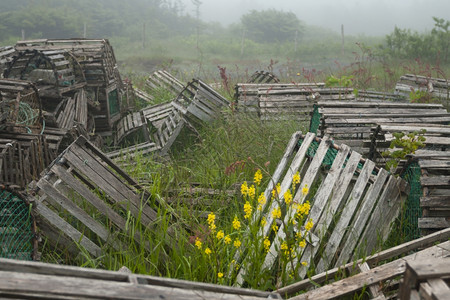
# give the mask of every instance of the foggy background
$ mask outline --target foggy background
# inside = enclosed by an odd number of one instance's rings
[[[307,1],[297,0],[200,0],[200,19],[209,22],[219,22],[226,26],[239,21],[241,16],[252,10],[258,10],[275,9],[295,13],[299,19],[308,25],[314,25],[328,28],[340,33],[342,23],[346,35],[357,35],[362,34],[376,36],[386,35],[392,32],[396,26],[402,29],[410,29],[420,32],[433,29],[434,23],[432,17],[450,19],[450,0],[311,0]],[[196,13],[192,0],[181,0],[187,13],[194,17]]]

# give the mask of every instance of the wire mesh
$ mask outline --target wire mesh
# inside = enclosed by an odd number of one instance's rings
[[[34,237],[32,215],[31,217],[30,208],[24,201],[14,194],[6,190],[0,190],[0,257],[24,260],[32,260],[33,248],[33,239]]]

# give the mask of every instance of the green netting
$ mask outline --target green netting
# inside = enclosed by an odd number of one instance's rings
[[[314,103],[313,109],[313,113],[311,118],[309,132],[311,132],[317,134],[318,129],[319,129],[321,118],[321,116],[319,112],[319,106],[315,104]]]
[[[33,251],[33,240],[34,234],[32,228],[33,223],[29,208],[24,201],[12,193],[6,190],[0,190],[0,257],[24,260],[31,260]]]
[[[410,187],[410,192],[408,196],[404,213],[402,228],[403,234],[406,238],[409,241],[420,237],[420,231],[418,227],[418,220],[422,215],[422,211],[420,207],[420,198],[422,195],[422,188],[420,182],[420,178],[421,172],[419,164],[416,162],[409,164],[407,168],[402,177],[408,183]]]
[[[117,89],[114,90],[108,93],[108,97],[109,109],[110,115],[112,116],[118,113],[119,113],[120,109],[119,99]]]
[[[333,148],[331,146],[328,150],[322,163],[324,165],[327,167],[331,167],[332,164],[338,152],[339,151]],[[310,157],[314,157],[319,146],[318,142],[314,140],[310,145],[307,151],[306,155]],[[300,139],[298,143],[299,147],[303,142],[303,139]]]

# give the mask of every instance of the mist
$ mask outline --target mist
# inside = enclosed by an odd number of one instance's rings
[[[381,36],[391,33],[396,26],[402,29],[409,29],[420,32],[431,30],[434,25],[433,17],[450,19],[450,1],[446,0],[316,0],[312,1],[292,0],[229,0],[225,1],[211,0],[201,0],[200,11],[200,18],[207,22],[218,22],[224,25],[239,22],[241,16],[252,10],[260,10],[273,9],[291,12],[295,13],[299,19],[307,25],[319,26],[340,32],[342,24],[346,35],[356,35]],[[185,11],[192,16],[197,15],[192,0],[180,0],[185,7]]]

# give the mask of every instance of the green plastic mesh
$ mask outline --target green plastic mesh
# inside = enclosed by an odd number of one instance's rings
[[[111,116],[116,114],[119,113],[120,109],[119,99],[117,89],[114,90],[108,93],[108,97],[109,111]]]
[[[0,190],[0,257],[24,260],[31,260],[33,251],[33,240],[34,234],[32,228],[32,219],[29,208],[23,200],[6,190]]]
[[[406,204],[404,215],[404,223],[402,224],[402,228],[403,234],[408,241],[415,239],[420,237],[420,231],[418,227],[418,220],[422,215],[422,211],[420,207],[420,198],[422,195],[422,188],[420,182],[420,176],[421,174],[420,167],[417,162],[409,164],[407,168],[402,177],[408,183],[410,187],[410,192]]]
[[[309,132],[311,132],[317,134],[317,132],[319,128],[321,120],[321,116],[319,112],[319,106],[316,104],[314,104],[313,109],[313,113],[311,118]]]

